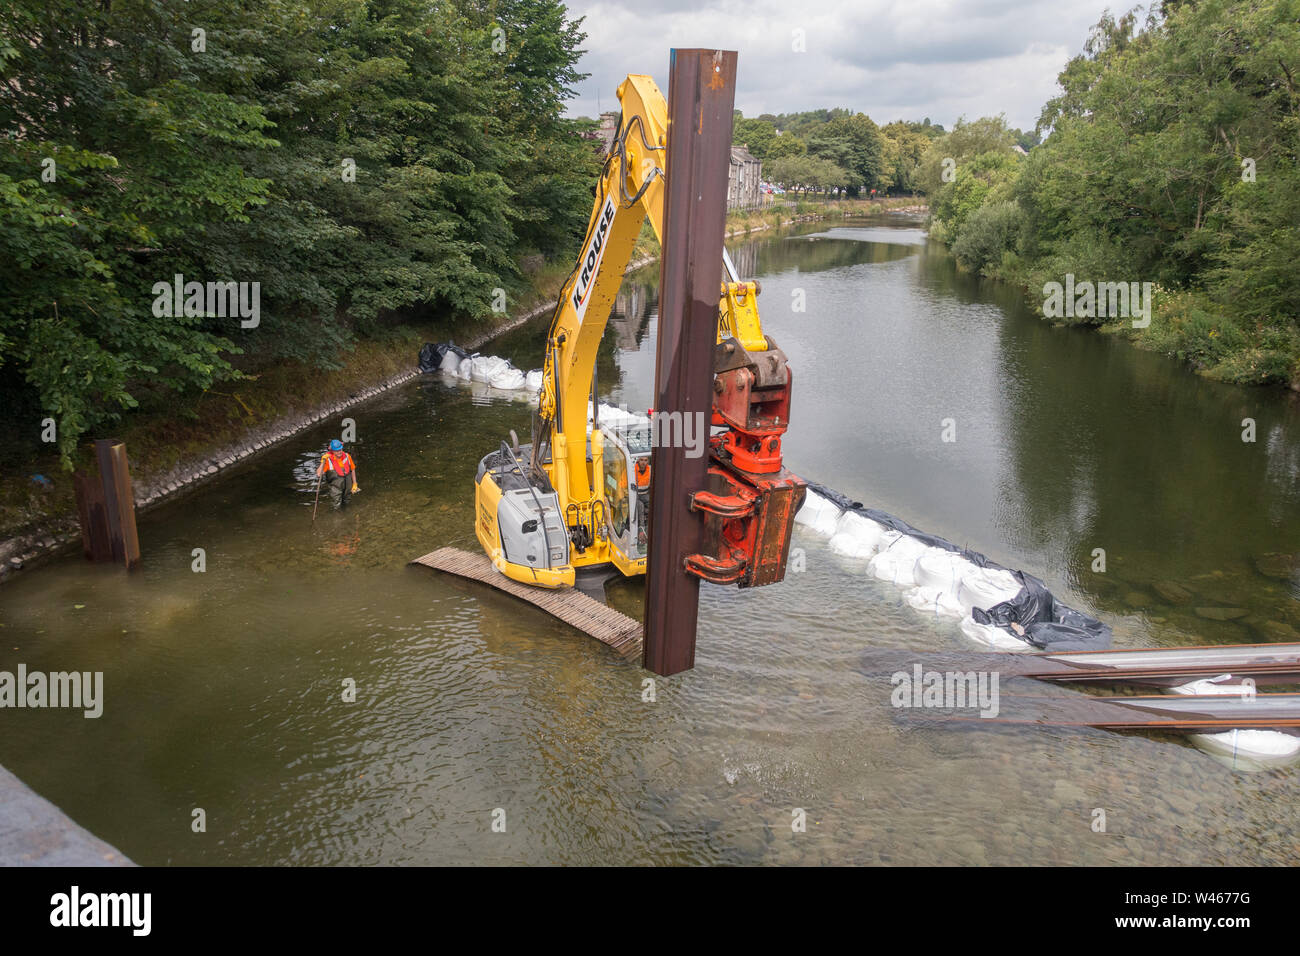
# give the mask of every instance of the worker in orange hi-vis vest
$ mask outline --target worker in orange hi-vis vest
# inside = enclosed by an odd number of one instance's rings
[[[356,467],[350,455],[343,450],[343,443],[337,439],[330,442],[329,450],[321,458],[316,474],[323,477],[329,488],[329,492],[336,508],[343,506],[348,502],[351,494],[360,490],[356,481]]]

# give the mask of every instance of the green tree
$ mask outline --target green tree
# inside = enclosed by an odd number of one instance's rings
[[[848,172],[849,178],[845,185],[854,196],[863,188],[876,188],[885,186],[882,137],[876,124],[863,113],[834,117],[811,135],[808,141],[809,154],[828,160]]]
[[[852,174],[829,160],[811,156],[793,156],[776,159],[765,173],[770,180],[798,193],[805,193],[811,190],[821,192],[845,187],[851,179]]]
[[[141,0],[88,5],[68,0],[16,0],[0,10],[0,373],[0,394],[27,418],[55,416],[65,463],[70,465],[79,436],[140,405],[164,406],[263,364],[289,359],[328,369],[355,337],[375,334],[386,324],[437,312],[471,319],[487,314],[495,289],[519,285],[517,259],[528,252],[572,256],[585,226],[598,159],[561,112],[572,92],[583,33],[558,0],[274,0],[255,5],[193,0],[181,6]],[[221,315],[155,316],[153,286],[180,273],[189,280],[257,283],[262,314],[255,329]]]
[[[917,128],[920,124],[895,121],[882,128],[882,175],[885,190],[897,192],[912,192],[918,188],[918,173],[922,159],[931,141],[931,137],[926,132]]]
[[[791,134],[777,135],[767,147],[767,159],[774,160],[780,158],[802,156],[806,154],[808,149],[805,141]]]
[[[747,119],[740,117],[735,122],[733,129],[733,143],[746,146],[750,153],[760,160],[765,161],[769,158],[772,145],[777,138],[775,127],[768,121],[756,119]]]
[[[1004,255],[1017,251],[1026,220],[1022,208],[1014,200],[1005,200],[981,205],[971,213],[959,237],[952,245],[953,254],[962,265],[973,271],[985,271],[1001,263]]]
[[[0,32],[5,38],[0,103],[0,197],[0,337],[8,344],[2,386],[14,405],[56,418],[63,460],[70,462],[79,434],[137,403],[140,390],[205,388],[234,371],[221,353],[230,351],[229,322],[154,315],[152,285],[177,273],[198,275],[224,251],[207,237],[213,227],[244,222],[267,200],[269,182],[244,172],[244,156],[276,145],[264,132],[271,125],[260,105],[205,85],[205,69],[237,74],[242,63],[222,57],[208,68],[189,56],[191,20],[150,3],[124,3],[112,9],[56,0],[49,3],[21,2],[0,10]],[[187,12],[202,17],[203,5]]]

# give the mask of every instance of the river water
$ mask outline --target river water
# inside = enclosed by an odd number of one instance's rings
[[[85,826],[142,864],[759,863],[1284,864],[1300,858],[1296,769],[1235,773],[1176,737],[1039,729],[952,729],[911,722],[890,706],[890,673],[919,661],[961,660],[972,649],[953,621],[930,619],[800,530],[807,568],[776,586],[744,592],[704,586],[695,670],[657,682],[648,702],[641,668],[512,599],[405,563],[445,543],[471,549],[474,463],[511,429],[527,434],[529,405],[426,376],[354,409],[361,491],[348,509],[311,518],[313,456],[339,425],[320,427],[139,520],[145,563],[133,575],[71,557],[9,582],[0,594],[0,669],[103,671],[105,712],[2,710],[0,761]],[[1118,647],[1295,639],[1300,623],[1300,583],[1274,554],[1300,551],[1300,412],[1289,395],[1206,383],[1171,361],[1094,332],[1053,328],[1029,315],[1014,290],[960,273],[911,219],[757,237],[733,250],[742,274],[762,279],[762,319],[794,369],[793,423],[784,448],[792,470],[1046,580],[1060,598],[1109,621]],[[602,347],[598,377],[605,400],[642,410],[651,404],[657,275],[652,267],[629,278]],[[530,325],[490,346],[524,368],[539,366],[544,326]],[[631,582],[611,587],[610,602],[636,614],[644,590]],[[1007,683],[1002,693],[1075,693]],[[1094,549],[1105,549],[1106,572],[1093,572]],[[1256,441],[1242,441],[1244,418],[1255,420]],[[806,812],[806,832],[791,829],[796,809]]]

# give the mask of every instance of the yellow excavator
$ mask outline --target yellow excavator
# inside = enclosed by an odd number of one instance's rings
[[[636,240],[647,217],[661,242],[664,234],[665,156],[668,131],[667,103],[650,75],[629,75],[617,90],[623,112],[602,173],[580,256],[564,286],[549,328],[540,396],[530,443],[504,442],[480,461],[476,478],[476,536],[495,567],[514,581],[547,588],[573,587],[579,570],[611,565],[629,578],[646,572],[651,451],[665,423],[623,413],[603,422],[593,380],[598,347]],[[749,587],[783,579],[794,515],[804,497],[805,483],[782,468],[780,441],[789,421],[790,375],[785,356],[763,332],[757,311],[758,282],[741,281],[724,249],[719,302],[708,491],[696,493],[691,506],[705,514],[710,553],[687,557],[687,570],[706,580]]]

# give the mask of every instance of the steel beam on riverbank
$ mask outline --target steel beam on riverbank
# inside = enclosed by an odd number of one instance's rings
[[[140,562],[140,552],[135,513],[134,496],[124,444],[116,439],[101,439],[94,442],[98,474],[90,475],[79,472],[73,475],[84,554],[90,561],[119,563],[130,569]]]
[[[737,56],[734,51],[682,49],[672,51],[669,82],[665,212],[659,300],[660,304],[655,385],[655,413],[680,415],[682,420],[711,422],[714,345],[716,341]],[[708,455],[690,458],[685,447],[664,447],[658,443],[653,447],[643,667],[657,674],[670,675],[693,667],[700,581],[686,572],[685,557],[704,550],[702,519],[690,506],[691,494],[707,489]]]

